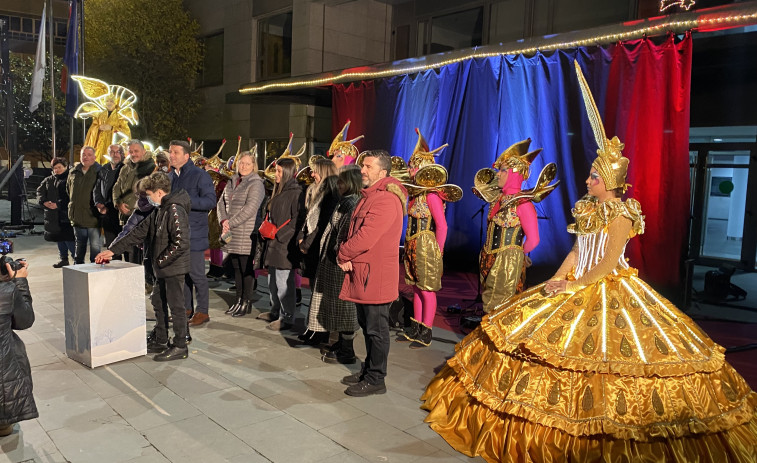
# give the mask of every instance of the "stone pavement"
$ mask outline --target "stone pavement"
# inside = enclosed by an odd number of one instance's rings
[[[19,423],[11,436],[0,438],[0,462],[184,462],[379,462],[437,462],[476,461],[454,451],[423,422],[426,413],[419,409],[419,397],[436,369],[452,354],[457,335],[437,328],[434,335],[450,342],[435,342],[427,349],[410,350],[406,344],[393,343],[390,352],[386,394],[361,398],[346,397],[340,379],[358,368],[322,363],[318,349],[297,347],[296,335],[283,335],[266,330],[264,322],[253,319],[257,312],[237,319],[222,314],[233,297],[220,282],[211,289],[210,323],[194,329],[189,359],[160,364],[145,356],[92,370],[65,357],[63,293],[61,271],[51,267],[57,260],[57,247],[38,236],[16,237],[14,257],[25,257],[30,265],[30,284],[37,318],[33,328],[18,333],[25,342],[33,370],[34,390],[40,418]],[[261,278],[255,306],[264,311],[268,309],[265,280]],[[364,357],[364,341],[360,335],[355,344],[359,357]],[[147,315],[152,319],[152,310],[146,298]],[[306,317],[306,307],[301,307],[299,317]]]

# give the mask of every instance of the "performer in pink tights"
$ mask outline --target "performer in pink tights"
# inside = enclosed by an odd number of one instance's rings
[[[479,197],[490,203],[486,240],[480,254],[480,279],[482,287],[483,310],[488,313],[514,295],[522,291],[525,280],[525,268],[530,265],[530,260],[526,255],[539,244],[539,233],[535,208],[532,202],[534,198],[522,190],[523,182],[529,178],[529,167],[534,158],[540,153],[541,149],[527,153],[531,140],[527,139],[511,146],[500,155],[493,165],[494,169],[482,169],[476,174],[474,192]]]
[[[448,176],[446,169],[434,162],[434,156],[447,146],[446,144],[430,152],[426,141],[417,128],[418,142],[408,162],[411,183],[402,184],[407,188],[410,197],[408,205],[408,223],[406,234],[404,261],[406,283],[413,286],[414,296],[413,302],[414,312],[410,327],[406,328],[399,340],[411,341],[410,348],[419,348],[428,346],[432,339],[432,329],[437,307],[436,292],[440,290],[443,267],[442,257],[447,231],[444,202],[455,202],[462,198],[462,191],[458,186],[446,184]]]

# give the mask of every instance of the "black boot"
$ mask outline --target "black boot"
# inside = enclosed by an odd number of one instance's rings
[[[329,332],[310,332],[313,334],[309,337],[303,340],[303,344],[305,345],[317,347],[328,342],[329,338]]]
[[[403,332],[398,334],[396,341],[399,342],[411,342],[416,340],[419,338],[420,332],[421,323],[411,317],[410,322],[410,326],[404,328]]]
[[[224,268],[225,267],[212,264],[210,264],[208,273],[206,275],[207,278],[212,279],[218,279],[223,277],[224,275]]]
[[[416,349],[429,346],[432,340],[432,327],[426,325],[418,321],[420,328],[419,334],[417,339],[413,340],[409,347],[413,349]]]
[[[234,313],[239,307],[242,303],[243,302],[242,297],[238,298],[236,302],[229,307],[225,313],[226,314],[230,315]]]
[[[237,309],[232,315],[234,317],[241,317],[251,313],[252,305],[251,301],[247,300],[243,300]]]
[[[65,259],[61,259],[61,260],[52,266],[55,268],[61,268],[67,266],[71,265],[70,264],[67,258]]]
[[[157,341],[157,336],[154,328],[147,337],[147,353],[160,353],[167,349],[167,342],[162,342]]]
[[[322,361],[329,363],[352,364],[356,363],[357,359],[353,348],[354,334],[351,335],[351,338],[347,339],[340,332],[339,349],[325,353],[322,357]]]
[[[333,352],[339,350],[340,347],[342,342],[342,336],[340,335],[339,339],[334,343],[330,345],[328,345],[321,347],[320,351],[322,355],[327,353],[329,352]]]

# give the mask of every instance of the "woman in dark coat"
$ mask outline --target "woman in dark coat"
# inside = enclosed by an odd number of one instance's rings
[[[257,317],[270,322],[267,328],[276,331],[289,329],[293,326],[296,306],[295,295],[294,274],[299,265],[301,256],[296,241],[297,230],[301,228],[304,218],[304,197],[302,189],[296,179],[296,165],[293,159],[285,158],[277,161],[275,178],[276,183],[272,197],[268,204],[268,221],[280,228],[274,239],[266,240],[265,264],[268,269],[269,286],[272,310]]]
[[[74,231],[68,216],[68,208],[69,198],[66,187],[66,183],[68,176],[68,161],[61,157],[55,157],[51,163],[53,174],[43,180],[37,190],[38,203],[44,207],[44,237],[45,241],[57,242],[59,253],[59,262],[53,265],[56,269],[69,265],[68,252],[75,261],[75,250]]]
[[[353,342],[358,325],[355,303],[338,298],[346,275],[335,261],[339,247],[348,234],[352,213],[360,198],[360,192],[363,186],[360,168],[354,165],[348,165],[343,167],[339,174],[338,186],[341,198],[326,227],[320,243],[320,261],[315,282],[311,283],[312,295],[307,327],[312,332],[339,332],[339,340],[334,344],[322,350],[324,362],[333,363],[353,364],[357,361],[353,347]]]
[[[22,267],[14,271],[7,263],[1,263],[5,268],[0,277],[0,363],[2,367],[0,371],[0,437],[12,434],[14,424],[20,421],[37,418],[38,414],[32,391],[31,369],[24,344],[14,331],[30,328],[35,320],[27,279],[28,273],[26,262],[19,262]]]
[[[339,201],[340,197],[338,189],[337,170],[333,162],[327,159],[318,159],[312,165],[312,176],[315,181],[308,187],[305,197],[306,216],[304,224],[298,236],[298,243],[303,256],[301,274],[310,280],[311,288],[317,272],[319,263],[320,247],[321,238],[332,214]],[[328,341],[328,333],[324,331],[314,332],[309,329],[298,337],[306,344],[315,346]]]

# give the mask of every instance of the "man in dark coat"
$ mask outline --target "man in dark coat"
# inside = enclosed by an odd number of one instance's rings
[[[119,212],[116,208],[113,202],[112,195],[113,189],[123,165],[124,151],[122,146],[118,144],[114,144],[109,147],[109,154],[111,161],[101,167],[98,176],[93,193],[93,197],[95,205],[99,213],[100,224],[104,233],[106,247],[110,245],[114,238],[120,233],[121,229],[119,218]]]
[[[346,275],[339,298],[356,303],[358,322],[364,333],[366,348],[366,358],[362,371],[344,378],[342,382],[350,385],[344,393],[356,396],[386,393],[385,380],[390,342],[389,335],[389,305],[398,298],[399,268],[399,247],[407,198],[407,192],[399,181],[389,176],[391,169],[391,159],[386,151],[367,151],[361,169],[364,188],[361,192],[362,197],[353,211],[347,239],[340,245],[337,262]]]
[[[156,361],[166,361],[187,358],[188,354],[187,343],[188,328],[184,303],[184,281],[189,268],[189,254],[191,234],[188,230],[188,211],[191,203],[188,196],[184,190],[172,191],[170,179],[166,173],[157,172],[139,182],[140,190],[144,192],[155,206],[152,212],[119,240],[115,241],[109,250],[104,251],[97,256],[96,262],[100,263],[107,262],[114,254],[118,254],[149,239],[154,273],[157,280],[153,288],[151,300],[156,316],[156,324],[152,334],[148,338],[148,352],[158,354],[152,358]],[[169,307],[173,321],[174,337],[172,343],[168,343]]]
[[[3,263],[5,272],[0,277],[0,366],[0,433],[0,437],[11,434],[15,423],[20,421],[33,419],[39,417],[32,392],[32,379],[30,365],[23,342],[14,331],[26,329],[32,326],[35,318],[27,280],[28,272],[26,262],[21,262],[21,267],[15,271],[7,264]]]
[[[101,251],[101,238],[97,211],[94,205],[93,192],[100,168],[100,165],[95,162],[95,150],[90,146],[84,146],[81,151],[80,158],[81,162],[70,171],[67,181],[67,192],[70,199],[68,207],[68,215],[75,232],[75,264],[83,264],[86,251],[87,240],[89,241],[90,255],[90,261],[94,263],[94,257]]]
[[[185,293],[185,306],[188,313],[192,312],[194,306],[194,314],[189,322],[190,326],[199,326],[209,321],[208,309],[209,305],[209,293],[208,282],[205,269],[205,251],[209,249],[208,228],[208,214],[216,205],[215,187],[209,174],[204,170],[197,167],[190,160],[190,151],[188,143],[178,140],[170,141],[169,150],[169,159],[172,169],[170,176],[172,183],[172,191],[185,190],[189,196],[191,203],[191,210],[189,214],[191,237],[190,270],[186,278]],[[196,306],[193,302],[193,289],[196,290]]]

